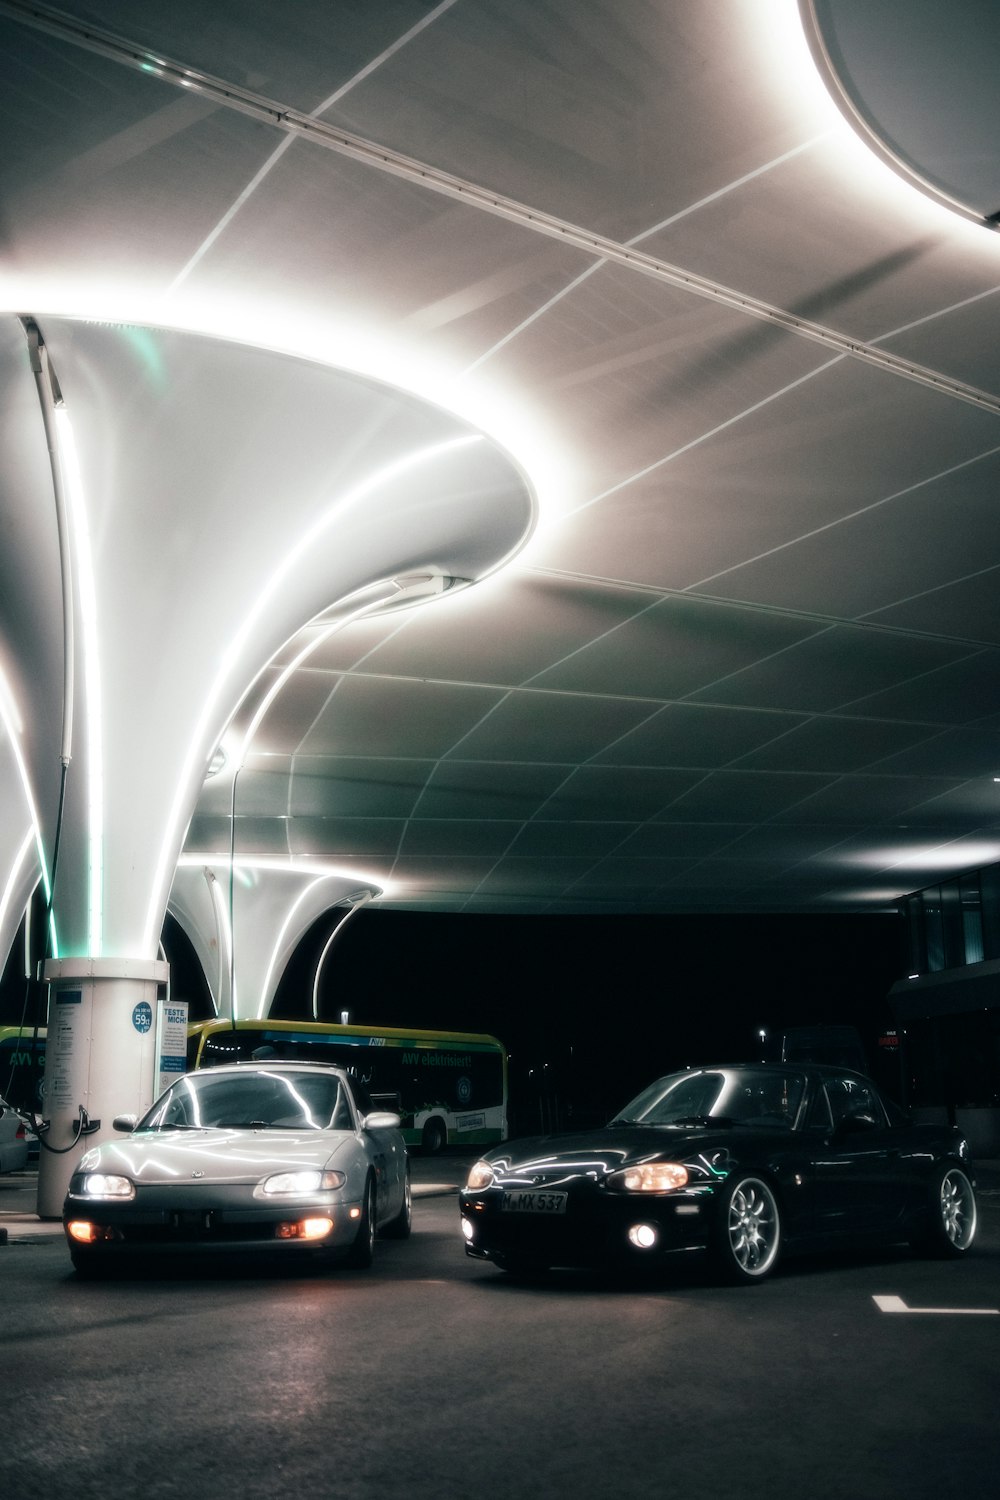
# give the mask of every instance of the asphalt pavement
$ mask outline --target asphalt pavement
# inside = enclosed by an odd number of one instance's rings
[[[0,1447],[2,1500],[96,1500],[141,1494],[144,1500],[287,1500],[307,1494],[361,1500],[403,1491],[409,1500],[649,1500],[650,1494],[712,1500],[736,1488],[741,1500],[804,1496],[812,1500],[996,1500],[1000,1452],[995,1379],[1000,1328],[1000,1187],[983,1186],[980,1242],[972,1256],[942,1263],[900,1248],[792,1259],[760,1286],[718,1284],[701,1258],[687,1257],[652,1278],[566,1271],[522,1283],[465,1254],[454,1193],[468,1159],[415,1159],[414,1234],[406,1241],[380,1240],[371,1269],[180,1264],[143,1267],[104,1283],[76,1278],[56,1226],[0,1249],[0,1338],[7,1407]],[[21,1203],[32,1184],[14,1179]]]

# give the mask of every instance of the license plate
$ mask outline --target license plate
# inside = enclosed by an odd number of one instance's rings
[[[170,1229],[183,1238],[203,1238],[213,1232],[213,1213],[201,1210],[182,1210],[172,1212],[170,1216]]]
[[[504,1192],[501,1210],[508,1212],[551,1214],[562,1214],[566,1212],[567,1192],[522,1189]]]

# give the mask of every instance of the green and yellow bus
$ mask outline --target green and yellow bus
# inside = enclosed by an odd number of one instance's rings
[[[448,1145],[484,1145],[506,1140],[508,1132],[507,1113],[508,1081],[506,1049],[495,1037],[481,1034],[265,1019],[193,1023],[188,1031],[188,1069],[265,1057],[335,1063],[352,1071],[365,1084],[376,1105],[399,1113],[406,1142],[431,1153]]]
[[[0,1026],[0,1093],[12,1107],[26,1113],[40,1114],[42,1108],[46,1037],[46,1030],[43,1026],[36,1034],[32,1027]]]

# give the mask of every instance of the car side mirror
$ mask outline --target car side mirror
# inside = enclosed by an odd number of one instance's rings
[[[398,1114],[390,1111],[375,1110],[363,1117],[362,1122],[362,1128],[366,1130],[393,1129],[399,1129],[402,1120]]]
[[[877,1128],[878,1123],[871,1111],[861,1108],[850,1112],[839,1121],[835,1130],[836,1135],[845,1135],[858,1133]]]
[[[138,1122],[137,1115],[130,1113],[117,1115],[113,1118],[112,1125],[113,1129],[121,1133],[132,1133],[135,1129]]]

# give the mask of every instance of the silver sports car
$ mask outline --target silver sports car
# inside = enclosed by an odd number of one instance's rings
[[[119,1115],[113,1125],[125,1138],[101,1144],[84,1155],[72,1175],[62,1217],[73,1263],[79,1274],[94,1274],[136,1256],[186,1251],[205,1254],[260,1252],[338,1259],[362,1268],[372,1264],[376,1233],[402,1238],[410,1233],[411,1203],[408,1161],[397,1115],[373,1109],[363,1086],[344,1070],[321,1064],[257,1063],[226,1065],[184,1075],[162,1095],[142,1120]]]

